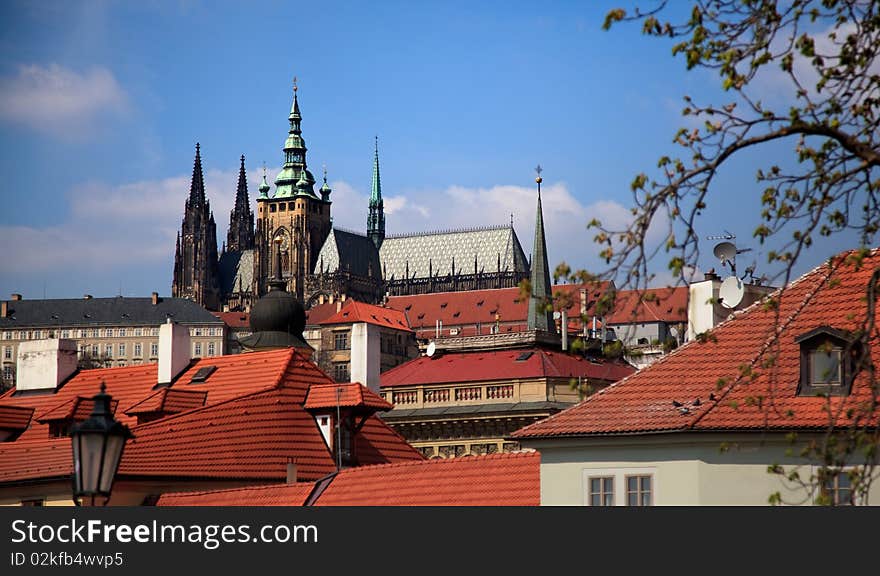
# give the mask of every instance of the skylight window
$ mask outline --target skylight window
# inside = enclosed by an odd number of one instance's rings
[[[217,368],[217,367],[213,365],[209,365],[201,368],[194,374],[190,382],[191,383],[202,383],[206,381],[210,376]]]

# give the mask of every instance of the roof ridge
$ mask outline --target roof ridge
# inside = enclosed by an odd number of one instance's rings
[[[228,488],[209,490],[204,490],[188,492],[171,492],[162,494],[162,497],[182,497],[209,495],[225,493],[239,492],[256,491],[271,489],[278,489],[288,487],[305,487],[316,482],[314,481],[298,481],[293,483],[280,482],[276,483],[256,485],[251,485]]]
[[[391,239],[418,237],[438,235],[458,233],[467,233],[513,229],[509,224],[500,224],[498,225],[492,225],[469,227],[432,230],[427,231],[389,235],[386,236],[386,240]]]

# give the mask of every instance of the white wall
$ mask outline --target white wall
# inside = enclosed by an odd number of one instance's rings
[[[351,340],[350,378],[352,382],[359,382],[378,394],[379,390],[379,378],[381,362],[381,354],[380,327],[367,323],[356,323],[352,325]]]
[[[77,369],[77,355],[76,344],[73,340],[63,339],[46,339],[22,342],[18,349],[16,376],[16,386],[19,391],[27,390],[54,389],[71,375]]]
[[[650,435],[636,437],[602,438],[561,441],[523,441],[524,446],[538,449],[541,453],[541,505],[564,506],[587,505],[588,479],[592,476],[615,476],[617,483],[616,495],[619,503],[623,504],[623,495],[619,494],[625,475],[650,473],[653,477],[654,505],[676,505],[681,506],[768,505],[769,496],[778,491],[786,504],[811,504],[812,496],[801,488],[767,471],[770,464],[784,465],[787,470],[797,469],[805,477],[816,469],[803,460],[785,454],[791,446],[781,434],[725,436],[712,434],[683,433]],[[874,486],[869,504],[880,505],[880,486]],[[722,452],[721,445],[726,441],[731,448]]]

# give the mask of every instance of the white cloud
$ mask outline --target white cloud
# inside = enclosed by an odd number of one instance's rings
[[[22,65],[15,76],[0,78],[0,118],[64,138],[78,138],[90,131],[96,118],[106,114],[122,115],[128,110],[128,96],[110,71],[102,67],[94,67],[80,73],[53,63],[47,66],[33,65]]]

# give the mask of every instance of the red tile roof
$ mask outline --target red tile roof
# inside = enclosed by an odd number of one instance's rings
[[[173,388],[163,388],[125,410],[125,414],[132,415],[145,414],[159,412],[166,414],[174,414],[206,405],[207,391],[188,390]]]
[[[850,423],[845,410],[871,398],[866,374],[861,374],[853,384],[852,393],[847,397],[822,398],[797,396],[800,373],[800,350],[795,338],[823,325],[842,330],[857,331],[866,314],[865,290],[870,276],[880,265],[880,251],[874,250],[857,270],[844,254],[810,272],[774,296],[779,302],[779,314],[758,302],[715,328],[707,340],[690,342],[645,369],[591,396],[582,403],[514,433],[517,438],[570,436],[658,431],[713,430],[812,429],[827,427],[832,421],[840,427]],[[737,381],[743,366],[752,366],[754,377],[751,381]],[[762,369],[762,365],[772,354],[776,357],[773,370]],[[878,360],[876,334],[872,343],[875,364]],[[772,338],[778,328],[779,338]]]
[[[317,323],[323,325],[362,323],[366,323],[400,330],[411,331],[405,314],[399,310],[348,300],[342,308],[335,314]]]
[[[418,337],[430,337],[434,332],[437,319],[443,323],[443,328],[459,327],[459,336],[468,336],[477,334],[476,324],[481,324],[481,333],[488,334],[491,326],[498,320],[504,332],[517,332],[526,330],[528,310],[527,301],[518,287],[507,288],[389,297],[387,306],[406,313],[410,325],[416,332]],[[592,314],[596,302],[608,287],[608,283],[578,285],[557,285],[552,288],[554,296],[566,298],[568,315],[576,325],[581,316],[581,288],[585,291],[587,316]]]
[[[327,302],[313,306],[306,311],[307,325],[311,326],[320,324],[324,320],[333,316],[341,309],[345,302],[339,301]]]
[[[366,387],[359,383],[354,383],[314,385],[310,387],[304,407],[308,410],[339,407],[344,408],[363,407],[372,408],[376,410],[391,410],[393,406]],[[339,396],[336,395],[339,390]]]
[[[246,312],[210,312],[216,317],[222,320],[229,328],[248,329],[250,328],[249,320],[250,313]]]
[[[292,484],[276,484],[264,486],[254,486],[223,490],[198,492],[172,493],[163,494],[157,502],[157,506],[303,506],[315,487],[315,482],[299,482]]]
[[[37,416],[36,421],[40,423],[45,423],[62,420],[73,420],[79,422],[83,421],[89,418],[94,409],[94,401],[92,397],[88,397],[78,396],[78,397],[63,401],[56,406],[48,410]],[[111,414],[115,413],[119,401],[114,399],[111,402]]]
[[[316,505],[327,506],[538,506],[540,502],[540,454],[536,452],[516,453],[476,456],[346,469],[339,473],[317,499]]]
[[[460,382],[480,382],[498,380],[551,377],[581,377],[612,382],[632,374],[635,370],[631,365],[616,361],[593,361],[574,355],[535,348],[478,352],[447,352],[430,357],[422,356],[388,370],[380,375],[382,387]]]
[[[335,469],[332,458],[312,417],[303,408],[309,386],[329,384],[331,379],[300,353],[291,348],[273,351],[207,358],[194,362],[164,393],[156,391],[157,365],[149,365],[81,371],[56,391],[2,395],[0,407],[26,407],[49,417],[91,412],[91,397],[104,381],[115,402],[136,409],[116,412],[117,419],[131,427],[136,436],[127,446],[119,474],[160,477],[244,478],[277,480],[285,477],[288,457],[296,457],[303,478],[316,478]],[[33,421],[16,441],[0,443],[0,482],[28,481],[66,476],[71,473],[70,439],[50,439],[47,423]],[[368,464],[420,459],[424,457],[384,423],[371,416],[358,436],[356,449],[361,462]],[[163,403],[167,411],[180,409],[186,411],[137,427],[137,407],[155,407]],[[191,383],[193,375],[203,366],[217,367],[205,382]],[[186,410],[199,395],[204,397],[208,405]]]
[[[614,310],[604,318],[607,324],[620,324],[661,322],[670,323],[679,322],[688,323],[688,308],[689,288],[685,286],[671,288],[657,288],[638,291],[633,290],[619,291],[616,296]]]
[[[314,483],[283,484],[237,489],[163,495],[157,504],[161,506],[301,506],[317,495],[315,505],[332,506],[538,506],[540,502],[540,455],[536,451],[514,453],[463,457],[453,459],[378,465],[345,469],[329,479],[323,490]]]
[[[0,405],[0,430],[23,430],[27,428],[30,423],[34,410],[33,408],[18,406],[6,406]]]

